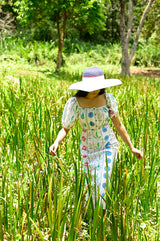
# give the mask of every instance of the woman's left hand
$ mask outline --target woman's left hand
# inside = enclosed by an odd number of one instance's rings
[[[143,156],[140,150],[137,149],[133,147],[131,150],[131,152],[135,155],[138,160],[142,159],[143,157]]]

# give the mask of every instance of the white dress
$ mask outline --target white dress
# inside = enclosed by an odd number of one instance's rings
[[[63,113],[62,120],[62,126],[68,129],[72,128],[77,119],[81,127],[81,139],[80,143],[81,159],[86,173],[89,171],[91,175],[91,186],[94,186],[95,174],[96,169],[96,184],[99,189],[99,194],[104,198],[107,183],[110,179],[112,171],[113,163],[116,158],[118,150],[118,142],[116,138],[114,133],[109,124],[109,118],[113,118],[118,116],[118,105],[113,95],[109,93],[105,93],[107,103],[105,106],[88,108],[80,107],[76,97],[71,97],[66,103]]]

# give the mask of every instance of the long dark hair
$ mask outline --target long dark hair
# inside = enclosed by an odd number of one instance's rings
[[[74,96],[77,97],[86,97],[89,92],[79,90]],[[105,93],[105,89],[101,89],[98,95],[101,95]]]

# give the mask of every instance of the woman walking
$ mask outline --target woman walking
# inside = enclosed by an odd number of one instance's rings
[[[90,67],[85,69],[83,73],[82,81],[72,84],[69,89],[79,90],[78,91],[75,96],[71,97],[67,102],[64,109],[62,119],[62,128],[53,144],[50,148],[50,154],[55,155],[59,144],[61,143],[75,123],[78,120],[81,127],[81,139],[80,144],[81,158],[86,174],[89,170],[91,177],[91,186],[94,182],[95,169],[96,171],[96,184],[99,190],[100,196],[104,197],[107,183],[109,182],[112,172],[113,164],[117,157],[118,149],[118,142],[114,133],[109,124],[109,119],[111,119],[115,128],[120,136],[129,147],[132,153],[136,156],[139,161],[142,157],[142,154],[140,150],[136,149],[132,144],[127,132],[120,120],[118,110],[118,105],[116,100],[112,94],[105,92],[105,88],[113,86],[120,85],[121,81],[117,79],[105,79],[103,72],[99,67]]]

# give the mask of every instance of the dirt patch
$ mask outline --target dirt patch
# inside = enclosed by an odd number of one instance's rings
[[[156,78],[160,78],[160,69],[146,69],[144,70],[133,67],[129,69],[131,70],[130,71],[132,75],[136,75],[149,77]]]

